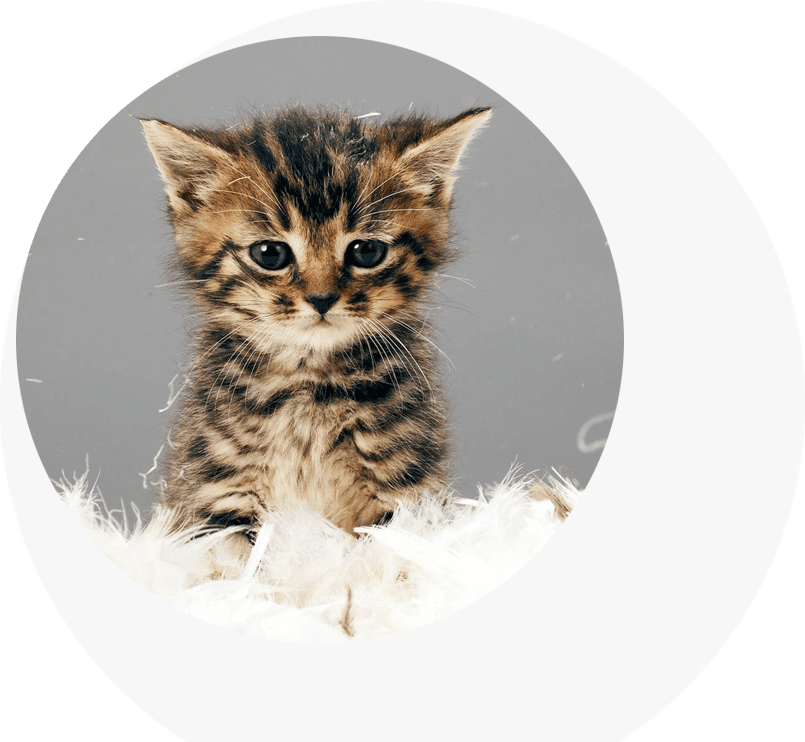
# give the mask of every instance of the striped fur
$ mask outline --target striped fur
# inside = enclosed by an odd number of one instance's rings
[[[154,119],[142,121],[145,135],[167,190],[169,215],[175,232],[178,282],[192,298],[199,317],[188,390],[172,431],[164,503],[175,511],[177,525],[257,526],[265,510],[303,501],[346,530],[380,521],[399,501],[442,489],[446,483],[448,454],[446,420],[426,314],[428,294],[437,270],[455,256],[450,243],[449,211],[456,166],[467,143],[489,117],[489,109],[473,109],[446,121],[412,115],[378,123],[341,112],[295,108],[223,129],[182,128]],[[286,257],[266,267],[255,258],[255,250]],[[364,265],[365,255],[383,257],[377,265]]]

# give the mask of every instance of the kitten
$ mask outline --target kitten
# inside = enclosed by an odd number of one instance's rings
[[[181,128],[155,119],[142,120],[145,136],[165,185],[177,250],[175,264],[199,312],[192,371],[174,429],[163,503],[176,514],[176,527],[245,525],[253,533],[266,510],[303,502],[345,530],[384,521],[400,500],[414,500],[426,491],[437,493],[447,485],[447,433],[432,343],[427,339],[426,302],[438,268],[454,257],[448,219],[456,167],[466,146],[491,115],[488,108],[475,108],[443,121],[415,115],[379,123],[342,113],[294,108],[224,129]]]

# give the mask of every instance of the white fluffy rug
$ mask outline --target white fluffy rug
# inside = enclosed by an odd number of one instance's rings
[[[510,473],[501,484],[481,492],[477,500],[451,496],[446,507],[430,496],[417,505],[399,508],[387,526],[362,528],[362,538],[351,537],[310,510],[272,512],[259,532],[247,564],[227,563],[224,537],[231,532],[167,534],[165,513],[157,511],[146,525],[137,515],[133,524],[121,523],[108,512],[99,493],[88,484],[87,474],[72,483],[61,481],[57,486],[65,503],[103,552],[139,584],[195,617],[248,634],[283,640],[332,642],[381,637],[416,628],[454,613],[499,585],[526,563],[545,543],[575,503],[579,493],[569,484],[552,477],[542,482]],[[213,577],[223,571],[229,578]]]

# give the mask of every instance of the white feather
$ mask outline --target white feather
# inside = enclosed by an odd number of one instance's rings
[[[114,518],[85,474],[72,483],[58,482],[62,499],[104,554],[144,587],[197,618],[247,634],[284,640],[329,642],[380,637],[416,628],[449,615],[497,587],[532,558],[563,521],[553,500],[531,496],[535,479],[519,476],[514,468],[499,485],[482,490],[478,499],[423,497],[419,503],[399,506],[388,526],[360,528],[361,537],[356,539],[304,506],[268,513],[245,564],[228,549],[228,539],[237,528],[209,534],[196,530],[170,535],[167,512],[157,509],[149,522],[144,524],[136,510],[133,524]],[[569,483],[551,476],[548,481],[561,506],[571,509],[579,494]]]

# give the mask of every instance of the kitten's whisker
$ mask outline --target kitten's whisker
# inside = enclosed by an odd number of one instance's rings
[[[372,350],[372,345],[377,348],[376,344],[369,345],[371,341],[368,332],[362,329],[359,338],[360,347],[363,348],[365,343],[366,352],[372,360],[372,374],[376,373],[377,367],[376,360]],[[379,349],[377,349],[379,354]]]
[[[260,345],[266,340],[271,333],[271,326],[267,325],[260,329],[258,333],[258,337],[252,339],[253,347],[243,363],[241,365],[241,369],[235,381],[231,382],[228,388],[230,399],[229,398],[228,414],[231,410],[233,397],[232,391],[238,386],[248,364],[251,363],[253,358],[265,356],[265,352],[260,349]],[[248,381],[246,385],[248,388]]]
[[[369,197],[384,184],[393,178],[397,174],[395,172],[385,180],[373,189],[367,194],[365,194],[370,184],[371,183],[367,183],[358,198],[355,204],[356,208],[361,208],[364,202],[364,194],[367,199]]]
[[[397,377],[396,369],[389,356],[384,350],[374,335],[366,335],[367,342],[371,342],[376,349],[383,360],[385,368],[391,373],[398,393],[402,392],[401,391],[398,375]],[[370,318],[363,318],[367,320],[370,328],[370,330],[372,326]],[[373,372],[375,366],[373,358]]]
[[[264,189],[252,178],[237,168],[232,166],[235,171],[240,175],[247,179],[254,184],[257,188],[269,201],[273,201],[276,207],[280,209],[281,207],[277,199],[275,194],[268,192]]]
[[[266,355],[271,351],[261,351],[259,345],[272,334],[276,337],[276,329],[269,325],[263,327],[258,329],[256,336],[244,339],[222,365],[221,369],[213,382],[213,387],[216,385],[223,371],[225,366],[237,356],[239,357],[241,348],[250,343],[253,343],[253,347],[246,359],[247,365],[256,352],[262,355]],[[236,379],[230,381],[228,388],[230,400],[227,412],[231,411],[232,396],[231,392],[239,382],[244,370],[242,365],[241,370]],[[224,385],[217,386],[215,405],[217,409],[220,392]],[[212,390],[211,386],[207,399]]]
[[[377,326],[380,330],[382,335],[393,341],[408,358],[413,362],[431,394],[433,390],[427,377],[416,359],[411,352],[392,330],[376,320],[367,318]],[[408,362],[402,356],[399,360],[403,360],[408,366]],[[409,365],[409,369],[413,371],[413,367]]]
[[[366,196],[367,199],[377,190],[395,177],[399,176],[411,169],[414,163],[409,163],[409,164],[395,171],[387,178],[369,192]],[[356,207],[358,208],[362,207],[364,200],[364,194],[369,184],[367,185],[363,190],[356,203]]]
[[[249,338],[244,338],[236,348],[222,364],[216,376],[211,385],[206,398],[206,402],[208,402],[213,389],[216,389],[215,404],[215,409],[218,409],[218,405],[221,389],[223,388],[224,384],[219,385],[218,382],[225,370],[227,365],[237,356],[240,354],[240,350],[249,342]],[[231,401],[231,393],[230,395],[230,403]],[[230,392],[232,387],[230,386]]]
[[[203,283],[205,279],[183,279],[152,286],[155,288],[161,288],[177,286],[183,285],[187,285],[193,283]]]
[[[203,355],[199,357],[188,372],[188,374],[192,372],[198,364],[206,358],[211,353],[231,336],[253,323],[257,322],[263,319],[262,317],[253,317],[237,326],[223,337],[212,345]]]
[[[372,221],[376,222],[373,226],[373,230],[378,230],[392,228],[392,229],[397,227],[397,223],[391,219],[378,219]],[[393,235],[389,234],[384,241],[391,242],[393,238]],[[375,232],[374,236],[378,239],[383,239],[383,235]]]
[[[246,339],[243,343],[248,345],[250,341],[253,343],[246,358],[242,359],[239,352],[237,355],[239,359],[240,372],[236,376],[230,379],[227,389],[229,400],[227,410],[227,414],[231,413],[234,389],[240,384],[240,380],[244,372],[246,366],[250,361],[252,356],[256,350],[257,346],[253,341],[254,339]],[[260,335],[265,332],[265,328],[260,328],[257,333]],[[235,353],[227,361],[227,363],[235,358]],[[246,401],[244,392],[244,404]],[[216,407],[217,405],[217,396],[216,398]]]
[[[443,306],[463,311],[475,317],[479,316],[473,312],[464,304],[453,299],[442,292],[437,290],[437,292],[443,300],[438,306],[434,304],[432,300],[427,301],[437,309]]]
[[[407,192],[414,191],[421,191],[421,186],[413,186],[408,188],[403,189],[377,199],[366,205],[367,210],[373,206],[387,199]]]
[[[422,333],[415,328],[403,321],[392,317],[386,313],[382,312],[380,314],[393,321],[397,322],[401,325],[409,329],[439,352],[450,364],[455,369],[457,369],[455,365],[447,354],[433,342]],[[425,323],[423,322],[423,328]]]
[[[435,273],[434,275],[440,278],[446,278],[456,280],[464,283],[474,289],[478,288],[468,279],[464,278],[441,273]]]
[[[252,209],[224,209],[207,212],[211,214],[234,213],[249,213],[260,214],[265,216],[265,212],[260,210]]]
[[[289,328],[278,328],[271,324],[267,324],[260,328],[255,336],[251,338],[247,338],[246,342],[251,341],[254,347],[245,360],[247,365],[254,358],[258,357],[263,358],[271,355],[272,350],[267,348],[263,349],[261,346],[270,339],[273,343],[277,343],[281,344],[283,340],[289,332]],[[235,383],[239,383],[241,377],[245,369],[242,368],[240,373]]]
[[[398,391],[400,391],[399,382],[394,365],[389,353],[390,349],[385,349],[377,336],[384,337],[382,324],[376,322],[369,318],[363,318],[368,326],[374,331],[372,335],[367,336],[367,339],[374,345],[384,362],[385,368],[391,369],[393,375],[397,384]],[[409,369],[406,359],[402,358],[403,368]]]
[[[268,212],[273,212],[274,208],[252,194],[243,191],[229,190],[222,188],[216,188],[211,192],[216,193],[226,193],[242,197],[248,199],[253,199]],[[242,177],[231,181],[230,184],[245,179],[250,181],[268,198],[273,201],[274,204],[279,210],[280,206],[275,197],[263,190],[250,176],[245,175]],[[246,209],[233,209],[232,211],[251,211]],[[225,213],[226,210],[218,212],[210,212],[213,213]],[[254,213],[261,213],[261,212],[254,210]]]
[[[251,324],[262,319],[261,317],[255,317],[239,325],[234,329],[212,345],[196,360],[186,374],[189,379],[193,372],[210,354],[230,337],[237,332]],[[212,385],[214,385],[223,370],[223,364],[221,370]],[[209,391],[206,400],[209,401]],[[229,358],[224,364],[229,361]]]
[[[234,329],[208,348],[206,352],[199,357],[194,363],[192,367],[188,370],[187,374],[190,375],[202,361],[206,359],[213,351],[235,333],[252,323],[257,321],[262,318],[256,317],[258,318],[253,318],[239,325]]]
[[[226,193],[242,197],[243,198],[256,201],[267,213],[274,213],[274,207],[273,207],[254,195],[238,191],[234,191],[218,188],[213,191],[215,193]],[[244,209],[234,209],[230,211],[252,211],[255,213],[261,213],[261,211]],[[274,205],[279,209],[279,205],[274,198]],[[212,212],[215,213],[224,213],[225,210],[221,212]]]
[[[373,216],[377,214],[386,213],[394,213],[412,211],[433,211],[433,209],[429,207],[423,208],[406,208],[388,209],[371,212],[368,216]]]

